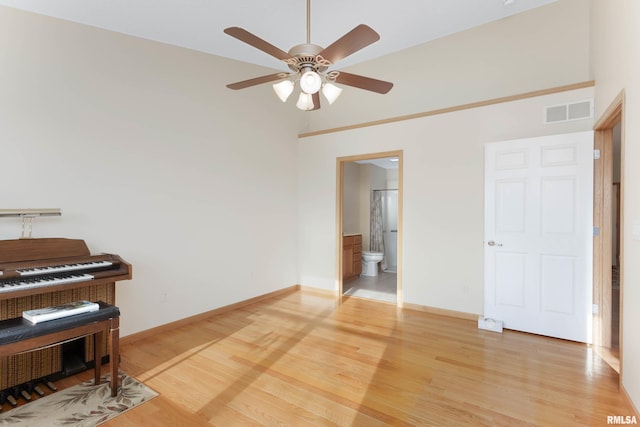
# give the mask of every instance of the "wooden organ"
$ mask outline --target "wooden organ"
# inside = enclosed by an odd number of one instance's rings
[[[10,319],[22,316],[22,311],[47,307],[80,300],[101,301],[115,305],[115,285],[116,281],[132,279],[132,266],[118,256],[111,254],[91,255],[84,240],[60,238],[0,240],[0,320]],[[28,353],[0,357],[0,390],[5,390],[21,385],[58,375],[64,376],[62,344]],[[100,354],[108,355],[107,336],[100,343],[94,343],[92,336],[84,337],[84,362],[102,363],[99,361],[93,361],[94,345],[102,346]]]

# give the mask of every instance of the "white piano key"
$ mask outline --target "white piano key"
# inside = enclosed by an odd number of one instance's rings
[[[113,263],[109,261],[92,261],[90,262],[81,263],[75,264],[68,264],[56,266],[41,267],[37,267],[26,269],[21,269],[16,271],[22,276],[32,276],[49,273],[91,269],[111,266]]]
[[[19,290],[56,285],[90,280],[94,279],[94,276],[87,274],[72,274],[74,275],[69,275],[57,277],[53,277],[33,278],[32,280],[8,281],[4,283],[0,283],[0,293],[5,292],[11,292]]]

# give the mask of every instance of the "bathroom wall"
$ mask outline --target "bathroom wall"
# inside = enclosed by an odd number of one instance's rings
[[[371,164],[360,164],[360,208],[359,227],[363,236],[362,250],[369,250],[370,246],[370,214],[371,192],[374,189],[386,188],[387,177],[385,169]]]
[[[362,250],[369,250],[370,230],[369,224],[370,212],[370,193],[371,189],[370,176],[370,170],[373,165],[367,164],[360,164],[360,175],[359,180],[360,184],[359,197],[360,209],[359,226],[362,233]]]
[[[371,190],[385,189],[387,184],[387,178],[386,169],[373,165],[371,165],[370,172],[370,186]]]
[[[398,177],[399,170],[397,169],[387,169],[386,172],[386,189],[397,189],[399,188]]]
[[[360,203],[360,166],[356,163],[344,163],[343,186],[343,234],[358,234],[361,232],[360,219],[361,208]]]

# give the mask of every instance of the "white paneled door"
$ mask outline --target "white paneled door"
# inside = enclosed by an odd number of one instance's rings
[[[492,143],[485,145],[485,238],[484,242],[485,282],[484,317],[503,321],[505,328],[583,342],[591,342],[593,203],[593,132],[576,133]]]

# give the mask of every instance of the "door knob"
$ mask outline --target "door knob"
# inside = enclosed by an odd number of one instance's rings
[[[488,240],[488,245],[491,246],[502,247],[503,245],[504,244],[498,243],[494,242],[496,241],[491,240],[489,242]]]

